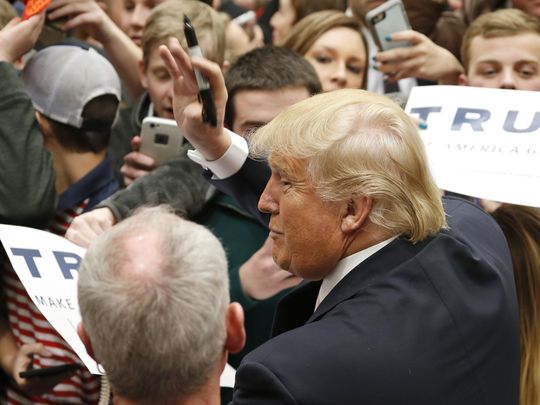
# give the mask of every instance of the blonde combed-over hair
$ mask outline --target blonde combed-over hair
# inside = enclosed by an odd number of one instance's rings
[[[293,162],[302,160],[307,163],[307,175],[321,198],[326,201],[344,201],[359,197],[372,197],[374,202],[369,219],[391,235],[405,235],[413,242],[418,242],[439,231],[447,225],[439,191],[430,172],[424,147],[415,125],[407,114],[395,103],[384,97],[361,90],[344,89],[318,95],[293,105],[255,133],[250,140],[250,150],[255,157],[275,157]]]

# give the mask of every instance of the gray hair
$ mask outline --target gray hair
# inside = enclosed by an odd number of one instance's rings
[[[164,207],[142,208],[132,216],[101,235],[89,248],[81,264],[78,283],[78,297],[83,324],[91,340],[96,358],[103,366],[115,392],[123,397],[143,403],[165,404],[182,398],[198,390],[214,371],[223,352],[226,336],[226,312],[229,301],[228,271],[225,253],[219,241],[204,227],[180,218]],[[148,249],[136,249],[141,240],[148,240]]]

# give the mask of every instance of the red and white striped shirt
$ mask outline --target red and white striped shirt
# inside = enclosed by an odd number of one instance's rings
[[[49,323],[31,300],[15,272],[8,263],[2,268],[3,289],[5,293],[10,326],[18,345],[38,343],[42,343],[53,355],[49,357],[42,357],[34,356],[33,368],[48,367],[61,364],[80,362],[78,357],[71,348]],[[69,379],[55,386],[51,391],[44,395],[36,397],[30,397],[12,387],[7,387],[7,403],[15,405],[48,404],[59,404],[63,403],[76,404],[97,404],[99,400],[100,388],[100,377],[91,375],[87,370],[83,369],[78,371]],[[83,212],[88,203],[89,199],[85,200],[73,207],[56,213],[49,231],[63,236],[74,218]]]

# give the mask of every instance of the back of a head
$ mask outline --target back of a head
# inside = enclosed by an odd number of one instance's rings
[[[252,135],[250,149],[255,156],[274,156],[307,161],[307,175],[322,199],[328,201],[346,201],[355,197],[371,197],[374,201],[369,219],[390,235],[404,234],[413,242],[417,242],[438,231],[446,225],[440,194],[431,175],[424,147],[416,127],[408,115],[396,104],[385,97],[360,90],[337,90],[313,96],[290,107]]]
[[[225,51],[225,34],[226,26],[225,22],[218,12],[203,2],[192,0],[168,0],[153,9],[145,25],[142,36],[143,59],[146,66],[151,52],[160,45],[167,44],[170,37],[177,38],[182,46],[187,50],[187,43],[185,38],[183,21],[184,15],[188,17],[197,34],[198,41],[203,53],[204,57],[220,65],[224,63]]]
[[[195,393],[207,382],[210,375],[216,370],[223,355],[226,331],[225,314],[229,300],[227,264],[224,251],[219,242],[206,228],[178,217],[163,207],[142,209],[100,236],[89,248],[81,265],[78,286],[78,295],[82,321],[92,344],[95,356],[104,368],[116,395],[143,404],[168,404]]]
[[[533,16],[529,15],[518,9],[511,8],[509,9],[503,9],[488,13],[482,15],[473,21],[464,34],[461,47],[461,60],[466,71],[468,70],[470,58],[470,49],[472,40],[476,37],[493,38],[513,36],[528,33],[535,33],[540,35],[540,19]]]
[[[49,120],[60,143],[67,149],[79,152],[99,152],[106,149],[112,126],[116,117],[121,91],[120,79],[111,63],[104,57],[94,50],[71,45],[55,45],[40,50],[27,61],[21,76],[25,88],[33,103],[35,109]]]
[[[540,208],[535,208],[509,204],[503,204],[491,214],[502,229],[509,245],[513,263],[520,318],[521,362],[520,404],[527,405],[537,404],[540,399],[540,310],[539,306],[540,298]]]
[[[348,0],[291,0],[291,3],[296,15],[296,22],[311,14],[317,12],[324,10],[338,10],[344,13],[347,8],[348,4]]]
[[[225,118],[225,125],[230,128],[235,115],[233,99],[236,93],[243,90],[278,90],[287,88],[304,87],[310,95],[317,94],[322,90],[317,74],[311,64],[298,53],[283,48],[268,46],[264,47],[255,49],[243,55],[231,66],[226,75],[225,79],[228,95]]]

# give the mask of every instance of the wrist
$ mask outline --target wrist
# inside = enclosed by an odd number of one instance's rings
[[[228,150],[232,143],[231,136],[227,131],[223,131],[221,136],[218,138],[213,140],[209,144],[202,143],[196,147],[204,157],[208,161],[213,161],[217,160],[223,156]]]

